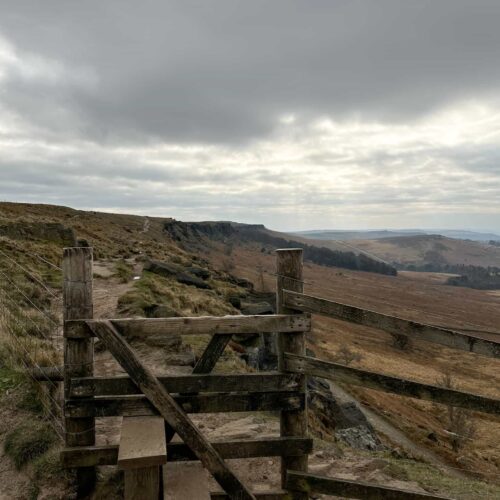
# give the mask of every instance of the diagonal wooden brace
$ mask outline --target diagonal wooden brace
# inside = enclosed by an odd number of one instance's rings
[[[107,348],[130,377],[168,423],[172,427],[195,454],[220,485],[228,494],[231,498],[239,500],[255,500],[254,496],[250,491],[231,470],[219,454],[195,426],[181,407],[177,404],[150,370],[143,365],[129,345],[116,329],[111,322],[103,320],[98,322],[87,322],[89,327],[97,337],[101,339]]]
[[[230,341],[232,336],[230,335],[218,334],[214,334],[211,338],[207,346],[193,369],[193,374],[199,374],[210,373],[215,366],[218,360],[222,354],[225,348]]]

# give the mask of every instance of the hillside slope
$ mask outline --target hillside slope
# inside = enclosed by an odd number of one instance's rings
[[[421,266],[428,264],[470,265],[487,267],[491,266],[500,267],[500,247],[487,244],[487,243],[456,239],[437,235],[419,235],[371,240],[358,240],[350,242],[353,246],[360,250],[377,256],[387,262],[403,265],[412,265]]]

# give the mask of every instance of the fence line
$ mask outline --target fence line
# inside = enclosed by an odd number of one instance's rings
[[[34,272],[29,270],[16,261],[6,254],[1,250],[0,249],[0,253],[16,266],[28,276],[42,287],[47,292],[54,298],[58,298],[55,293],[51,290],[40,280],[33,274]]]
[[[469,322],[464,322],[469,326],[465,327],[452,325],[447,325],[432,323],[428,323],[428,326],[444,329],[454,330],[460,332],[465,332],[467,331],[475,333],[480,333],[500,335],[500,330],[483,330],[484,326],[478,325]],[[317,280],[298,279],[286,277],[289,280],[294,281],[313,286],[317,289],[329,292],[333,294],[338,294],[340,290],[336,290],[323,285],[319,284]],[[422,308],[418,308],[405,305],[405,310],[411,310],[419,313],[426,312]],[[438,313],[430,313],[443,318],[454,318],[454,316],[440,312]],[[365,300],[366,297],[353,294],[354,293],[349,293],[350,296],[355,299]],[[267,274],[273,276],[279,276],[279,274],[268,271],[263,271]],[[413,321],[412,319],[407,321]]]
[[[9,255],[0,248],[0,334],[8,346],[12,356],[10,363],[14,370],[24,374],[39,394],[37,400],[43,410],[44,416],[59,439],[64,440],[63,406],[60,397],[60,385],[46,374],[46,368],[50,369],[62,379],[63,371],[55,359],[62,358],[62,294],[50,284],[44,282],[44,276],[50,277],[53,284],[55,277],[62,284],[62,278],[51,272],[38,272],[25,265],[26,260],[43,262],[44,266],[60,271],[59,266],[40,256],[19,248],[15,245],[10,245],[13,254]],[[45,322],[44,324],[33,317],[33,313]],[[47,306],[40,304],[38,298]]]

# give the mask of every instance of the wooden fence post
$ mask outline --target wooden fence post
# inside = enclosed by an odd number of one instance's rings
[[[303,293],[303,249],[285,249],[277,250],[277,314],[291,314],[296,312],[283,306],[283,290],[289,290]],[[307,436],[307,396],[306,394],[304,410],[282,411],[280,419],[280,433],[282,437],[290,436],[303,437]],[[306,355],[305,346],[305,332],[297,333],[279,333],[277,345],[278,357],[278,367],[280,371],[285,371],[284,351],[302,356]],[[307,472],[308,466],[308,454],[299,456],[291,457],[282,457],[281,463],[282,487],[286,489],[286,470]],[[305,393],[307,388],[305,375],[299,381],[299,390]],[[308,499],[308,493],[294,492],[294,498],[301,499]]]
[[[93,255],[92,248],[80,247],[64,248],[63,259],[63,274],[64,320],[81,319],[93,319],[93,312],[92,281],[93,277],[92,265]],[[70,383],[71,377],[84,377],[93,376],[94,338],[64,338],[64,398],[69,399]],[[65,442],[67,447],[73,447],[95,445],[95,417],[75,418],[65,417]],[[77,498],[85,498],[94,490],[96,478],[96,467],[82,467],[77,469]]]

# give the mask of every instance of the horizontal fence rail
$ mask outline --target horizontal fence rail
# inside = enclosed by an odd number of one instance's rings
[[[284,490],[269,490],[271,491],[257,492],[252,492],[256,500],[295,500],[293,494],[288,492]],[[210,500],[231,500],[231,496],[224,492],[210,492]]]
[[[323,315],[357,324],[382,330],[392,334],[405,335],[409,337],[439,344],[448,347],[494,358],[500,358],[500,343],[468,335],[451,330],[407,320],[392,316],[304,294],[290,291],[284,291],[283,295],[286,306],[296,310]]]
[[[218,394],[220,393],[197,395],[174,395],[172,399],[187,413],[251,412],[256,411],[300,410],[304,408],[305,402],[305,394],[295,392],[255,392],[253,393],[231,394]],[[158,412],[146,396],[110,396],[108,397],[97,397],[91,400],[79,399],[65,400],[65,415],[74,418],[120,416],[140,416],[157,415]]]
[[[287,333],[311,331],[311,323],[309,315],[298,314],[294,315],[270,315],[248,316],[239,315],[215,317],[208,316],[200,317],[160,318],[116,319],[107,320],[124,336],[129,338],[144,337],[160,334],[169,335],[197,335],[201,334],[220,335],[252,335],[260,333],[272,333],[276,332]],[[65,338],[89,338],[95,336],[91,327],[105,320],[74,320],[66,322]]]
[[[163,376],[157,378],[169,393],[223,392],[241,392],[245,391],[260,392],[292,391],[298,389],[297,375],[277,372],[262,372],[256,373],[229,375],[210,374]],[[143,394],[140,390],[128,376],[115,376],[113,377],[94,377],[74,378],[70,380],[70,388],[69,393],[70,397],[113,396]]]
[[[432,499],[443,500],[452,500],[448,497],[438,496],[426,493],[414,492],[397,488],[387,487],[366,482],[358,481],[351,481],[343,479],[316,475],[300,472],[288,471],[287,476],[287,488],[293,491],[312,493],[318,493],[346,498],[350,498],[368,500],[428,500]]]
[[[309,438],[295,437],[277,437],[256,440],[216,441],[211,443],[217,452],[225,459],[236,459],[262,457],[287,456],[294,456],[312,452],[313,440]],[[116,465],[118,457],[118,445],[108,445],[106,446],[94,446],[67,448],[61,452],[61,459],[64,467],[82,467],[98,465]],[[184,443],[169,442],[167,446],[168,461],[192,461],[198,459],[191,449]]]
[[[347,383],[381,391],[453,406],[461,407],[481,412],[500,415],[500,400],[465,392],[417,382],[351,367],[336,363],[322,361],[314,358],[285,353],[285,364],[287,371],[305,374]]]

